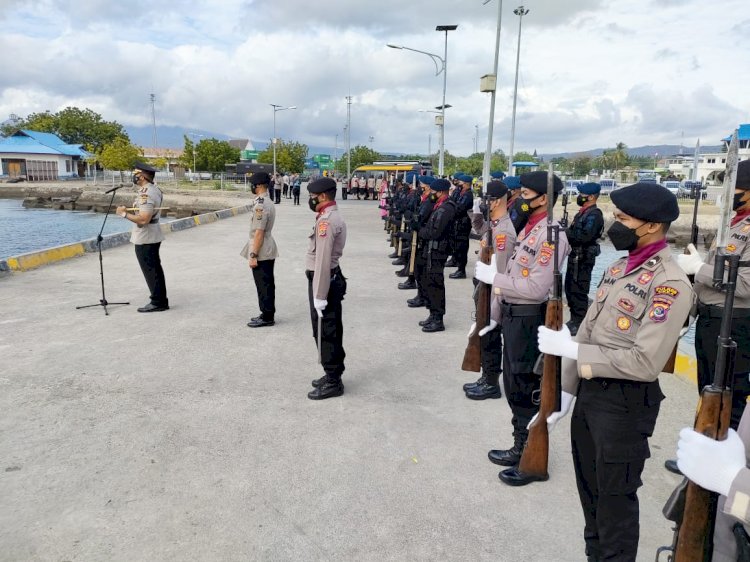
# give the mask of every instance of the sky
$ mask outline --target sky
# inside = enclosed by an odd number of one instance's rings
[[[420,153],[437,152],[439,133],[430,110],[442,103],[443,77],[427,55],[385,46],[392,43],[444,56],[445,33],[434,30],[437,25],[459,25],[448,37],[446,110],[445,149],[460,156],[473,153],[478,124],[478,150],[486,148],[491,95],[479,91],[480,77],[493,71],[498,0],[377,0],[214,0],[120,0],[0,0],[0,50],[4,63],[0,78],[0,119],[69,106],[88,107],[129,127],[151,124],[150,93],[155,93],[157,124],[222,133],[234,137],[268,140],[273,136],[273,104],[298,108],[276,113],[277,137],[319,146],[344,146],[347,106],[346,97],[351,95],[351,145],[366,144],[382,152]],[[625,144],[632,146],[663,144],[714,145],[740,123],[750,123],[750,4],[746,0],[526,0],[522,25],[516,121],[515,151],[568,152]],[[509,150],[519,23],[515,1],[503,2],[493,149]]]

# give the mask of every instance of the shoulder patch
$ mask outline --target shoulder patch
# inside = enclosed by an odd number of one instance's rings
[[[654,322],[660,323],[665,321],[667,319],[670,308],[673,303],[672,299],[661,297],[655,297],[651,305],[649,312],[649,318]]]
[[[263,208],[261,205],[260,207],[256,206],[255,211],[255,218],[259,220],[262,219],[263,213]]]
[[[677,297],[679,295],[679,291],[673,287],[665,285],[660,285],[662,286],[657,286],[654,290],[655,294],[661,296],[665,296],[673,298]]]
[[[735,244],[730,244],[726,246],[726,250],[729,252],[735,252],[737,248]]]
[[[496,250],[499,251],[504,251],[506,248],[506,240],[507,238],[505,234],[497,234],[495,237],[495,242]]]
[[[319,237],[325,237],[327,234],[327,230],[328,232],[329,225],[328,221],[321,221],[318,225],[317,232]]]

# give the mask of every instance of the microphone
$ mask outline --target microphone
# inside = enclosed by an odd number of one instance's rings
[[[104,192],[104,194],[108,194],[113,192],[125,186],[121,185],[118,185],[118,186],[112,188]]]

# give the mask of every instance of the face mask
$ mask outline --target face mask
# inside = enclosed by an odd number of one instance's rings
[[[578,206],[583,206],[587,201],[587,197],[584,195],[578,195],[576,199],[576,202]]]
[[[429,197],[430,201],[435,202],[438,200],[438,195],[435,193],[431,193]]]
[[[250,184],[250,189],[253,194],[257,194],[256,187],[254,184]]]
[[[135,173],[133,173],[131,177],[131,180],[134,185],[138,185],[138,182],[140,178],[140,175]]]
[[[741,192],[743,193],[734,194],[733,201],[733,210],[736,211],[745,204],[745,202],[740,200],[745,196],[746,192]]]
[[[606,233],[612,242],[616,250],[621,251],[626,251],[630,252],[636,248],[639,240],[641,238],[637,233],[638,227],[633,229],[629,228],[619,221],[615,221]]]
[[[313,212],[317,212],[317,207],[320,202],[318,197],[313,197],[315,198],[310,198],[308,203],[310,208]]]

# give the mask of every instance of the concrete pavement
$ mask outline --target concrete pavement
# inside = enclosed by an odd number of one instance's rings
[[[341,265],[350,289],[343,306],[347,363],[345,396],[317,403],[306,399],[310,379],[320,376],[309,320],[303,259],[314,214],[283,199],[274,233],[282,253],[276,265],[278,323],[273,328],[253,330],[244,325],[258,310],[251,274],[239,253],[247,235],[247,214],[170,235],[161,247],[172,310],[145,316],[135,310],[147,301],[147,291],[130,245],[104,252],[105,278],[108,301],[131,300],[131,306],[78,310],[74,306],[99,302],[98,257],[89,255],[0,279],[0,348],[5,358],[0,384],[0,560],[490,560],[575,561],[583,559],[582,520],[572,471],[568,419],[560,423],[551,437],[551,480],[516,490],[501,484],[486,451],[511,445],[510,414],[505,399],[475,403],[464,398],[460,386],[476,376],[459,370],[471,311],[471,280],[447,280],[448,299],[447,332],[424,335],[416,325],[428,312],[404,305],[414,291],[399,291],[375,203],[355,200],[340,202],[350,233]],[[687,381],[663,374],[664,400],[641,490],[641,560],[653,560],[655,548],[671,540],[670,527],[660,511],[678,479],[660,466],[673,455],[679,428],[691,424],[697,394]]]

